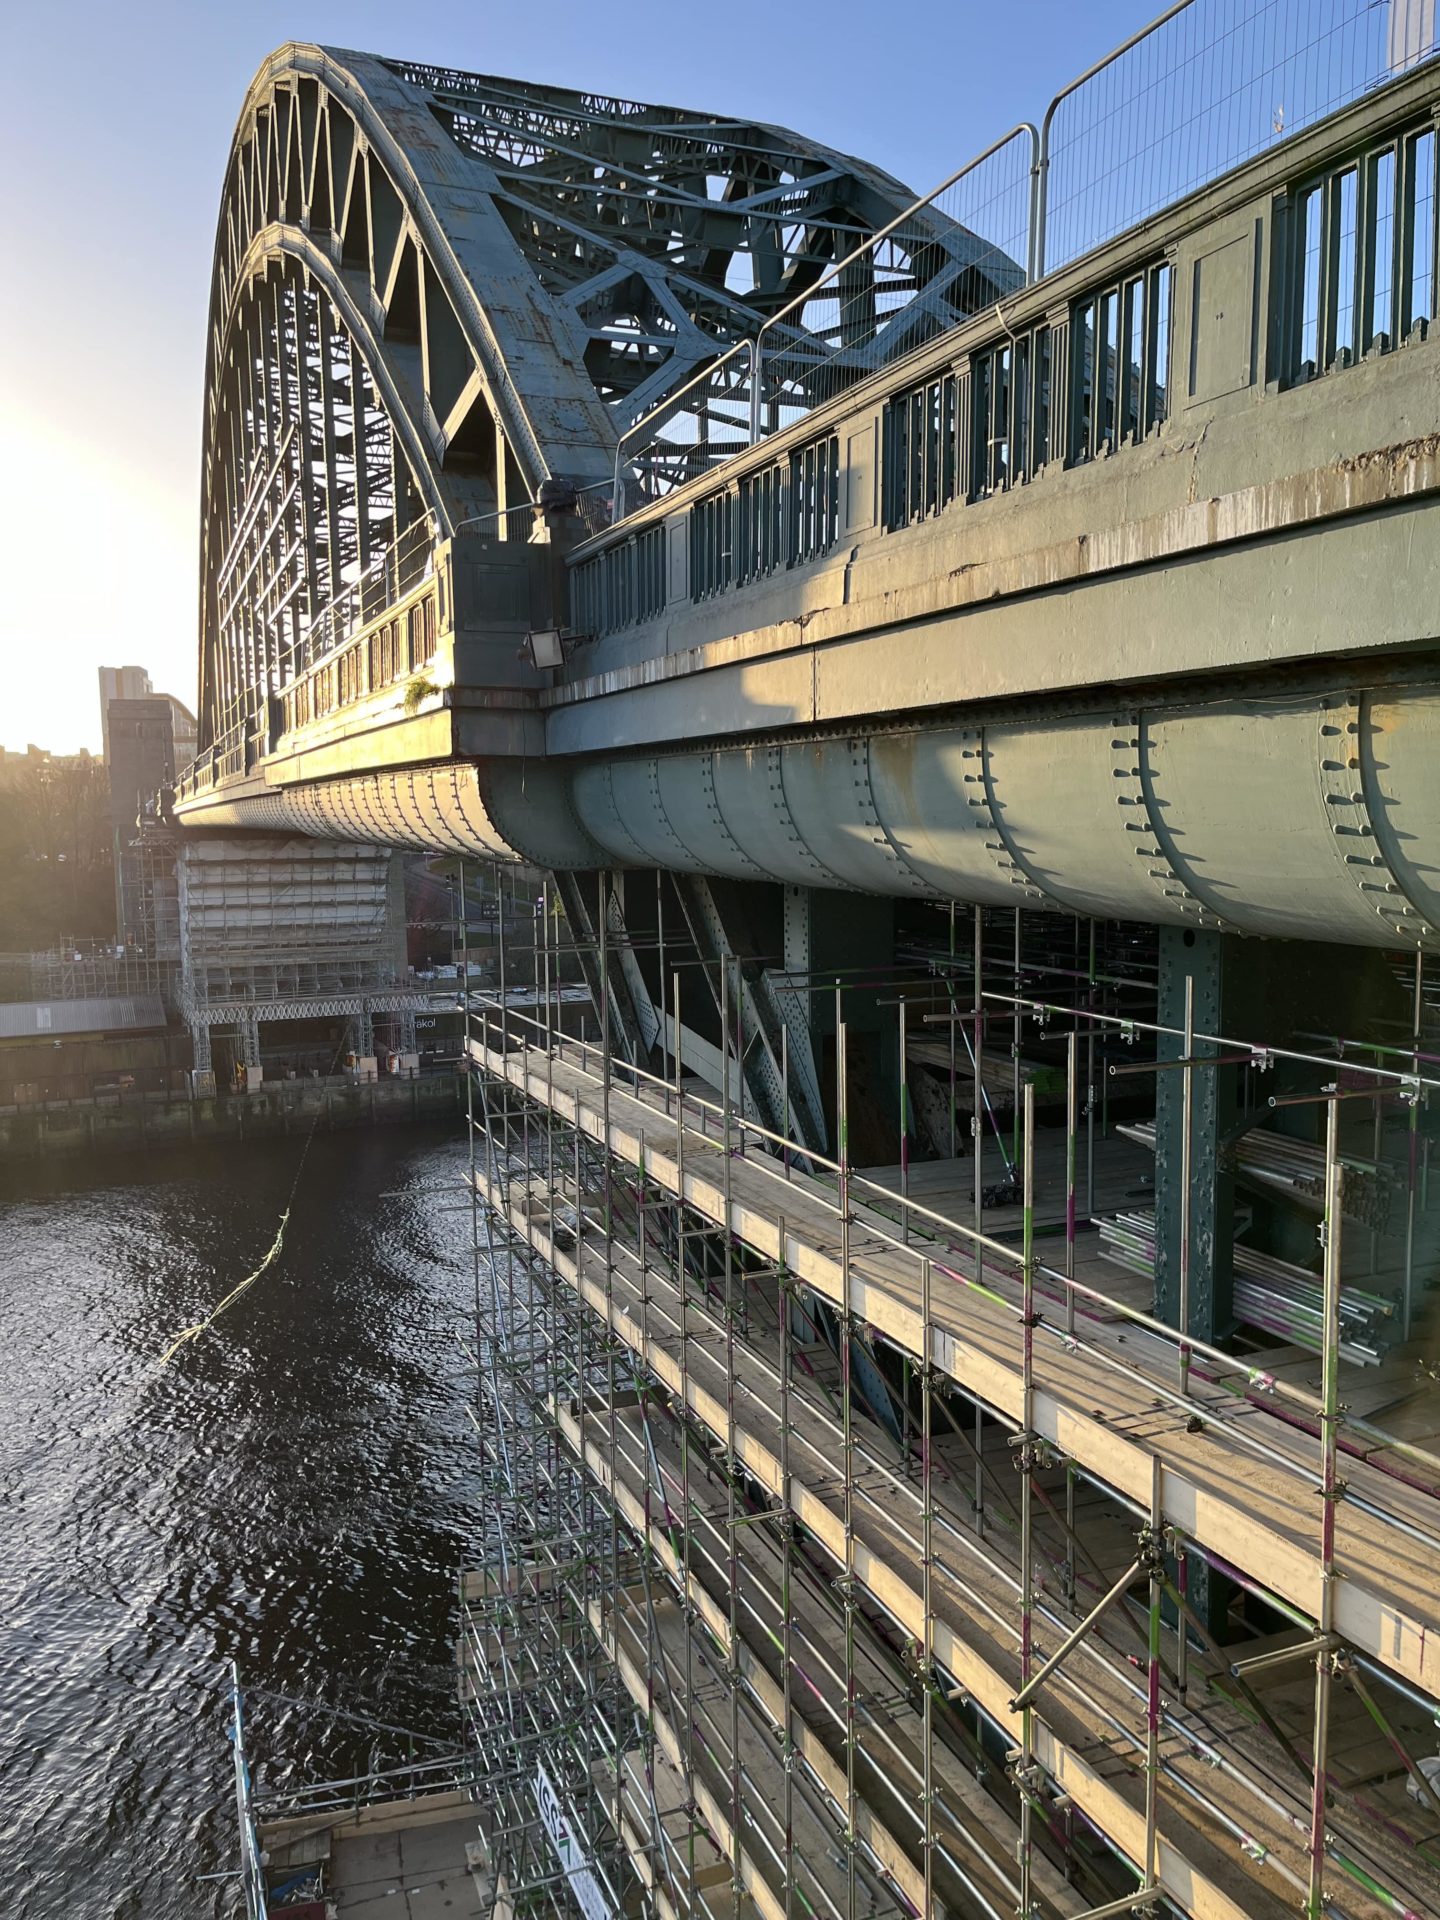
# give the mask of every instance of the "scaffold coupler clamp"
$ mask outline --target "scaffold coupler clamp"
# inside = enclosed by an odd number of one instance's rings
[[[1006,1751],[1006,1774],[1016,1788],[1028,1794],[1038,1795],[1042,1787],[1044,1778],[1041,1768],[1033,1758],[1027,1759],[1022,1749],[1017,1747]]]
[[[1136,1565],[1141,1573],[1152,1576],[1163,1574],[1166,1566],[1167,1550],[1166,1528],[1146,1522],[1137,1531]]]
[[[1022,1430],[1009,1436],[1013,1467],[1019,1473],[1029,1473],[1050,1468],[1058,1463],[1058,1457],[1048,1441],[1032,1431]]]

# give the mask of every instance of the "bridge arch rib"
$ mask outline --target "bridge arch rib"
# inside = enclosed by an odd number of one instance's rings
[[[885,173],[777,128],[291,43],[265,61],[246,95],[227,166],[215,247],[207,360],[202,521],[201,749],[241,728],[304,666],[311,626],[423,513],[434,538],[534,499],[547,479],[579,487],[609,480],[618,433],[807,287],[911,201],[909,191]],[[940,326],[972,306],[980,243],[942,215],[924,214],[916,226],[939,241],[926,286]],[[708,403],[701,388],[692,407],[703,440]]]
[[[222,197],[214,262],[207,358],[202,516],[201,692],[202,747],[221,739],[304,668],[312,625],[423,514],[438,537],[465,519],[532,496],[546,477],[604,471],[607,422],[581,366],[561,353],[544,355],[546,407],[533,405],[502,346],[446,231],[476,213],[463,191],[425,156],[436,147],[433,124],[380,62],[291,46],[278,52],[257,74],[240,116]],[[514,249],[500,229],[481,236],[492,250]],[[522,262],[511,261],[509,280],[523,286]]]

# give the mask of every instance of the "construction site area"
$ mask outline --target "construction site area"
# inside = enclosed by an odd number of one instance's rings
[[[459,1683],[471,1733],[419,1871],[432,1888],[442,1831],[472,1911],[863,1916],[1422,1914],[1440,1911],[1440,1768],[1435,1727],[1440,1397],[1434,1387],[1440,1198],[1429,1191],[1440,982],[1418,961],[1376,965],[1385,1019],[1356,1034],[1254,1031],[1221,992],[1227,964],[1252,992],[1257,955],[1215,936],[975,909],[896,911],[892,960],[821,971],[697,949],[683,890],[629,879],[501,914],[497,980],[466,987],[483,1549],[460,1583]],[[374,1850],[384,1807],[345,1808],[285,1810],[283,1831]],[[762,984],[791,1008],[774,1067],[779,1126],[743,1091],[771,1037],[755,1014]],[[621,1041],[641,997],[660,1024],[642,1062]],[[579,969],[596,990],[585,1028],[557,984]],[[833,1115],[835,1152],[808,1138],[809,1114]],[[483,890],[507,901],[514,882],[497,870]],[[684,1064],[704,1044],[714,1078]]]

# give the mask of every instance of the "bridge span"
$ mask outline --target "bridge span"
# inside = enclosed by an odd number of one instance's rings
[[[878,169],[785,128],[312,46],[280,48],[251,83],[223,185],[208,341],[202,510],[200,752],[172,795],[181,843],[233,844],[251,890],[304,839],[450,856],[470,1092],[484,1543],[462,1583],[461,1693],[469,1714],[483,1911],[676,1915],[1346,1916],[1440,1914],[1439,1194],[1431,1177],[1440,1040],[1440,90],[1431,9],[1339,0],[1324,30],[1290,1],[1186,0],[923,199]]]
[[[1435,77],[1424,67],[1030,287],[992,269],[979,310],[867,373],[859,350],[837,392],[747,448],[681,443],[692,478],[633,437],[632,512],[598,532],[625,406],[700,433],[682,390],[695,346],[635,346],[613,306],[614,267],[559,292],[540,243],[465,138],[396,152],[416,116],[456,124],[469,85],[297,49],[256,80],[226,191],[208,403],[203,750],[177,796],[186,823],[275,828],[522,859],[551,870],[635,866],[1068,910],[1370,944],[1433,940],[1440,898],[1424,825],[1437,817],[1437,355],[1429,216]],[[850,193],[887,211],[900,193],[850,162]],[[535,665],[535,632],[554,634],[556,667]],[[670,258],[641,280],[660,308]],[[365,457],[346,452],[358,395]],[[325,134],[329,184],[314,175],[317,129]],[[762,218],[711,212],[739,233]]]

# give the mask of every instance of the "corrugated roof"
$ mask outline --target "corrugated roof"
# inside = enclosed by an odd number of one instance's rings
[[[45,1002],[0,1003],[0,1039],[37,1039],[103,1031],[151,1029],[163,1028],[167,1021],[159,994],[101,997]]]

